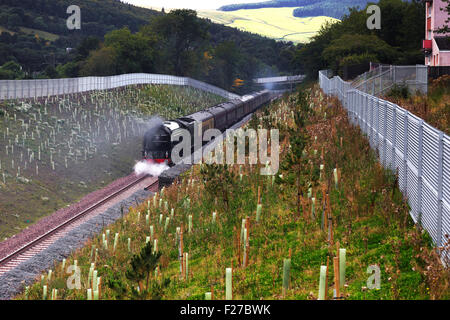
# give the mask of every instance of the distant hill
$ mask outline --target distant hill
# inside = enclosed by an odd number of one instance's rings
[[[163,14],[162,12],[135,6],[116,0],[19,0],[0,0],[0,66],[9,61],[15,61],[21,65],[27,77],[34,76],[49,67],[73,61],[76,50],[65,50],[69,48],[77,48],[87,37],[95,37],[102,41],[104,35],[110,31],[127,26],[133,32],[138,31],[140,27],[149,23],[157,16]],[[209,23],[210,43],[214,46],[226,40],[232,41],[238,45],[242,51],[252,55],[269,66],[276,65],[278,61],[278,52],[285,46],[273,40],[214,23]],[[68,7],[75,3],[81,8],[81,30],[68,30],[66,23],[69,14],[66,13]],[[84,52],[85,56],[90,52]]]
[[[294,17],[307,17],[326,16],[340,19],[347,13],[349,8],[358,6],[362,8],[366,6],[370,2],[375,3],[379,1],[359,0],[272,0],[258,3],[236,4],[223,6],[218,10],[223,11],[234,11],[244,9],[276,8],[287,7],[297,7],[293,12]]]
[[[310,17],[304,18],[294,17],[293,12],[294,8],[282,7],[284,8],[274,8],[246,9],[229,12],[209,10],[198,11],[199,17],[207,18],[214,22],[219,23],[242,30],[262,35],[278,40],[287,41],[291,41],[295,43],[305,43],[309,42],[310,38],[315,35],[326,21],[337,21],[333,18],[322,16]]]

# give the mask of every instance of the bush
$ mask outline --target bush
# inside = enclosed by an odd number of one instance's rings
[[[388,97],[399,99],[403,98],[404,99],[408,99],[410,95],[410,93],[408,87],[405,85],[399,85],[395,84],[390,90],[387,94]]]

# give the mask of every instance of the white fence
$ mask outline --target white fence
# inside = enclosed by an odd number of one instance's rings
[[[89,77],[58,79],[30,80],[0,80],[0,99],[11,99],[41,97],[83,92],[95,90],[104,90],[131,85],[144,84],[163,84],[172,85],[189,86],[209,92],[223,97],[229,99],[239,99],[240,96],[226,91],[217,87],[190,78],[167,75],[137,73],[139,74],[128,74],[106,77]]]
[[[293,76],[289,76],[273,77],[261,78],[257,78],[253,80],[255,83],[262,84],[274,83],[291,82],[300,82],[304,80],[305,76],[303,75],[297,75]]]
[[[353,88],[339,77],[328,78],[328,71],[319,71],[320,86],[326,94],[337,96],[348,112],[352,122],[359,125],[363,132],[368,136],[371,146],[378,151],[382,165],[391,168],[394,172],[398,170],[400,189],[408,199],[411,209],[410,214],[415,222],[419,221],[428,232],[438,247],[445,245],[446,241],[445,235],[450,235],[450,137],[426,123],[421,119],[399,106]]]

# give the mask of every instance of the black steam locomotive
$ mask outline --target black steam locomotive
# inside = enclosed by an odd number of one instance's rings
[[[152,128],[147,131],[144,136],[143,147],[143,155],[144,159],[151,162],[173,164],[171,158],[171,152],[174,146],[178,143],[177,139],[172,143],[171,136],[177,137],[177,130],[185,129],[189,131],[192,138],[192,151],[194,151],[194,137],[200,137],[200,141],[203,141],[203,134],[206,130],[214,128],[218,129],[222,132],[236,123],[249,114],[253,112],[271,99],[270,91],[266,90],[249,95],[243,96],[242,98],[229,101],[178,119],[167,121],[160,125]],[[203,124],[201,126],[194,126],[195,122]]]

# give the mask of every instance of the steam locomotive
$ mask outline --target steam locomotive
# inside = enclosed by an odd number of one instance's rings
[[[178,141],[177,134],[181,129],[185,129],[189,131],[192,139],[191,144],[193,153],[195,146],[194,139],[197,135],[202,142],[203,134],[206,130],[214,128],[223,132],[249,114],[253,112],[271,99],[271,93],[267,90],[258,92],[244,96],[240,99],[235,99],[183,117],[174,120],[166,121],[161,125],[153,127],[146,132],[144,136],[143,147],[143,158],[149,162],[160,163],[166,163],[169,165],[173,165],[171,158],[171,152],[175,145],[182,141]],[[202,124],[201,126],[193,125],[197,122]],[[175,141],[172,142],[172,135]]]

